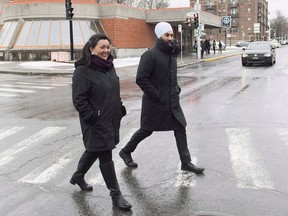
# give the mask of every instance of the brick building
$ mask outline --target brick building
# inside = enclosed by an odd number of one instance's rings
[[[189,7],[181,8],[172,8],[153,10],[145,10],[114,3],[97,5],[95,0],[72,0],[73,14],[73,43],[75,58],[79,57],[82,48],[90,36],[96,33],[105,33],[111,38],[113,47],[114,56],[118,58],[127,57],[139,56],[146,50],[154,45],[156,37],[154,33],[154,25],[160,21],[165,21],[170,22],[174,29],[175,36],[177,39],[181,38],[178,29],[179,24],[183,26],[183,33],[182,38],[183,52],[190,52],[193,46],[192,43],[194,39],[192,26],[188,27],[186,22],[187,14],[194,9]],[[0,25],[3,25],[0,34],[0,60],[51,60],[51,52],[68,53],[70,48],[70,22],[66,18],[65,0],[0,0]],[[205,12],[200,13],[207,26],[218,28],[221,24],[221,18],[212,14]]]
[[[221,40],[224,41],[225,39],[225,29],[226,31],[226,36],[232,36],[227,39],[227,43],[231,42],[232,45],[241,40],[247,41],[258,40],[267,40],[269,27],[268,24],[268,0],[199,0],[202,10],[203,10],[221,17],[224,16],[231,16],[232,20],[231,24],[231,28],[224,29],[224,28],[209,30],[211,29],[206,29],[207,36],[211,39]],[[254,33],[254,24],[257,23],[256,26],[260,25],[259,33]],[[190,0],[191,7],[197,0]]]

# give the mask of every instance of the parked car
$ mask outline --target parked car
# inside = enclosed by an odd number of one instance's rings
[[[242,66],[245,66],[251,64],[267,64],[272,66],[275,62],[276,64],[276,53],[275,49],[269,42],[265,41],[258,41],[256,42],[250,42],[247,48],[243,48],[244,51],[241,56]]]
[[[238,41],[235,46],[238,47],[247,47],[249,43],[248,41]]]
[[[281,45],[278,40],[272,39],[274,40],[269,41],[269,43],[273,46],[271,47],[277,48],[281,47]]]
[[[288,42],[287,40],[283,39],[284,40],[280,40],[280,44],[282,45],[286,45]]]

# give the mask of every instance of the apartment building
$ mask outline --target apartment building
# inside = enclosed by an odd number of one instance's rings
[[[225,28],[215,29],[211,29],[205,28],[206,38],[224,41],[226,39],[228,45],[230,42],[233,46],[237,41],[243,40],[243,41],[266,40],[268,39],[269,26],[268,25],[268,0],[199,0],[202,10],[213,14],[221,17],[226,16],[231,16],[231,27]],[[192,8],[197,0],[190,0],[190,4]]]

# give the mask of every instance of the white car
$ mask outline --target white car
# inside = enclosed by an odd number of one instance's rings
[[[281,44],[277,41],[279,40],[274,40],[276,39],[269,41],[269,42],[273,48],[277,48],[281,47]]]
[[[280,40],[280,44],[282,45],[286,45],[287,44],[287,40],[283,39],[284,40]]]

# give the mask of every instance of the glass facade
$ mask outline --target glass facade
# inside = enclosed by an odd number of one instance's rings
[[[69,20],[26,20],[22,25],[20,31],[16,40],[14,39],[15,43],[11,46],[16,49],[69,49],[70,45],[70,35]],[[92,34],[103,32],[103,30],[99,28],[99,21],[81,20],[73,20],[73,38],[74,46],[77,47],[82,48],[85,43],[89,38]],[[12,37],[17,30],[16,28],[18,21],[12,22],[6,22],[3,27],[0,33],[0,48],[7,48],[12,41]]]

